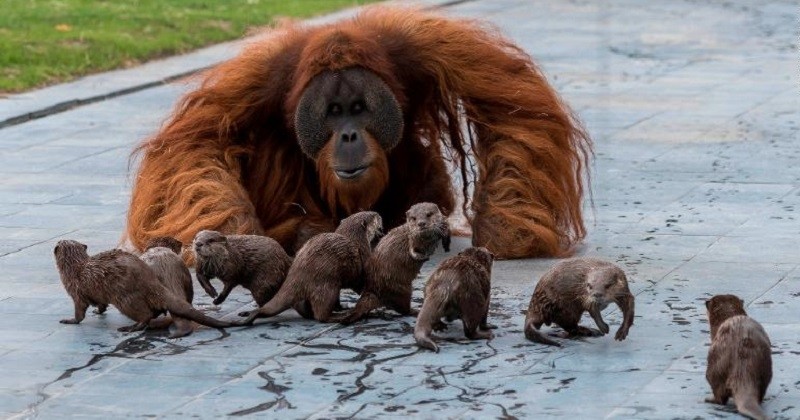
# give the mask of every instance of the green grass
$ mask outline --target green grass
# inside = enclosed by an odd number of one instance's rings
[[[305,17],[325,13],[339,8],[372,2],[377,0],[115,0],[103,1],[81,0],[0,0],[0,93],[16,92],[72,79],[90,73],[135,65],[150,59],[189,51],[207,45],[241,37],[251,28],[269,24],[276,17]]]

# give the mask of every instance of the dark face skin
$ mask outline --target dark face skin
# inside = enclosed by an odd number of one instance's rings
[[[349,68],[344,70],[323,72],[312,79],[301,98],[295,114],[295,126],[300,146],[304,153],[315,160],[320,158],[320,152],[325,146],[330,147],[330,164],[339,180],[357,180],[370,166],[374,160],[368,143],[373,142],[373,146],[388,152],[401,140],[403,129],[403,116],[398,102],[386,84],[374,74],[361,68]]]

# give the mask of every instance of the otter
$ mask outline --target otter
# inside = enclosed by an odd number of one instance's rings
[[[181,255],[183,247],[183,243],[175,238],[167,236],[161,236],[157,237],[153,237],[147,241],[144,250],[146,251],[149,249],[159,247],[167,248],[177,255]]]
[[[263,306],[249,314],[247,318],[236,325],[251,325],[256,318],[274,316],[292,307],[304,318],[325,322],[333,321],[331,316],[339,301],[341,288],[349,288],[361,293],[364,285],[363,276],[364,267],[371,251],[371,243],[380,233],[382,226],[382,219],[376,212],[366,211],[356,213],[342,220],[335,232],[316,235],[307,241],[298,252],[287,274],[285,282],[275,296]]]
[[[199,283],[210,296],[215,297],[213,304],[218,305],[225,301],[232,290],[239,285],[249,290],[255,302],[260,306],[269,301],[279,289],[293,260],[277,242],[269,237],[253,235],[224,235],[216,231],[204,230],[197,233],[193,242],[194,251],[196,256],[196,275]],[[209,281],[215,277],[220,279],[225,286],[219,296]]]
[[[379,241],[367,262],[365,270],[365,287],[354,308],[345,315],[337,317],[338,322],[349,324],[364,318],[373,310],[383,305],[392,309],[403,315],[417,316],[418,312],[411,308],[412,284],[423,264],[435,251],[440,240],[444,249],[449,252],[450,236],[449,225],[436,204],[425,202],[413,205],[406,213],[406,223],[393,229]]]
[[[625,273],[617,265],[599,259],[586,257],[571,259],[557,263],[544,274],[536,286],[528,308],[524,328],[526,338],[536,342],[560,347],[560,343],[546,337],[538,330],[542,324],[549,325],[554,322],[566,331],[567,336],[601,336],[609,332],[609,326],[602,320],[601,311],[612,302],[616,303],[623,313],[623,321],[615,336],[616,340],[620,341],[626,338],[634,317],[634,297],[630,291]],[[599,331],[578,324],[584,311],[589,312],[598,327]]]
[[[161,283],[172,293],[176,296],[182,297],[187,303],[191,304],[193,300],[193,288],[191,274],[179,255],[183,246],[181,242],[171,237],[157,237],[152,239],[146,244],[145,251],[140,257],[154,272]],[[170,338],[179,338],[190,334],[194,331],[193,323],[189,320],[178,316],[168,315],[162,318],[156,319],[149,323],[149,328],[167,328],[172,324],[176,329],[170,333]]]
[[[706,301],[707,313],[711,329],[711,345],[708,352],[706,378],[712,389],[713,395],[705,400],[710,403],[726,405],[729,398],[733,397],[738,412],[745,416],[758,420],[769,418],[760,407],[772,377],[771,343],[764,329],[758,322],[747,316],[743,301],[735,295],[717,295]]]
[[[231,323],[209,317],[194,308],[188,303],[161,284],[152,269],[138,257],[130,253],[116,249],[89,256],[86,245],[73,240],[60,240],[54,248],[54,256],[62,283],[73,301],[75,313],[74,318],[60,320],[65,324],[79,324],[85,317],[85,312],[90,305],[101,307],[112,304],[124,315],[134,320],[135,324],[117,329],[123,332],[137,331],[146,328],[151,320],[166,312],[174,316],[186,318],[201,324],[216,328],[230,327]]]
[[[442,321],[443,317],[450,321],[457,319],[462,319],[465,336],[470,339],[491,339],[493,336],[487,324],[491,285],[491,269],[494,257],[485,247],[471,247],[450,258],[443,261],[431,275],[426,284],[422,308],[419,313],[413,335],[418,345],[438,353],[439,348],[430,336],[432,330],[440,331],[446,328],[446,324]]]

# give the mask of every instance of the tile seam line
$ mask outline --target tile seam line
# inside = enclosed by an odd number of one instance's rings
[[[40,109],[5,119],[0,122],[0,130],[25,123],[65,112],[88,105],[154,88],[159,87],[196,74],[216,66],[220,62],[171,75],[160,79],[136,85],[126,88],[84,98],[78,98],[60,102]],[[442,9],[474,1],[476,0],[450,0],[443,3],[422,8],[422,10],[429,10]]]
[[[42,240],[34,241],[30,244],[15,250],[0,254],[0,258],[19,253],[20,252],[31,247],[45,243],[54,239],[59,238],[76,232],[80,229],[77,228]]]
[[[6,128],[69,111],[80,107],[131,94],[156,87],[162,86],[183,78],[190,76],[207,69],[212,66],[205,66],[200,68],[194,69],[176,74],[154,81],[148,82],[123,89],[102,94],[79,99],[74,99],[62,102],[34,111],[6,119],[0,122],[0,129]]]

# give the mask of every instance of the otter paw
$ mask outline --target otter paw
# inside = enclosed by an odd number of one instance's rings
[[[243,317],[249,317],[251,315],[251,311],[243,311],[238,313],[238,316]]]
[[[438,331],[436,332],[444,331],[448,329],[448,325],[440,320],[432,324],[432,327],[433,331]]]
[[[201,286],[203,289],[209,296],[213,298],[217,298],[218,297],[218,293],[214,287],[209,284],[210,285],[203,284],[201,281]]]
[[[618,341],[626,340],[624,339],[627,337],[628,331],[627,329],[620,328],[615,335],[615,339]]]
[[[193,328],[184,328],[180,329],[176,329],[169,334],[168,338],[173,339],[184,337],[189,335],[193,332]]]
[[[476,331],[469,336],[468,337],[468,338],[473,339],[482,339],[491,340],[494,336],[492,332],[487,330],[485,331],[481,331],[483,330],[476,329]]]
[[[121,327],[117,329],[120,332],[132,332],[139,331],[144,329],[146,325],[147,324],[143,325],[141,323],[137,323],[132,325]]]
[[[582,326],[578,326],[573,334],[573,335],[589,337],[600,337],[605,334],[599,330]]]
[[[63,319],[59,321],[60,323],[65,324],[78,324],[79,322],[78,320],[74,318],[69,318],[71,319]]]

